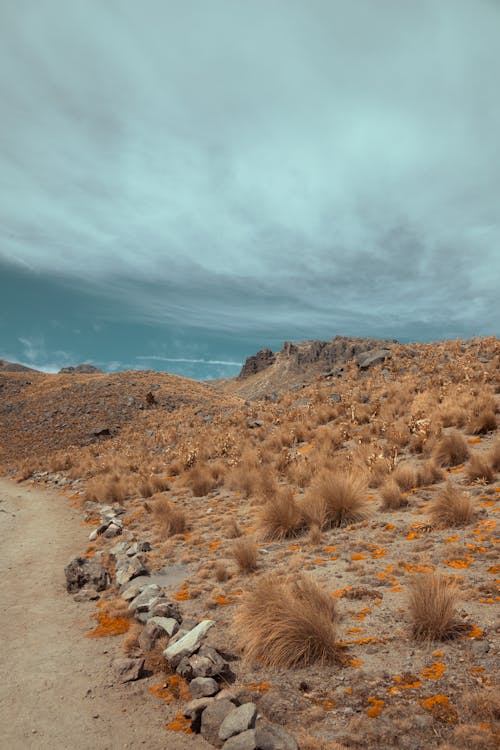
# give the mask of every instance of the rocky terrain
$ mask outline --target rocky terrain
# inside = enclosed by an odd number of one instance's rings
[[[337,338],[329,342],[288,343],[276,354],[265,350],[247,361],[239,378],[209,386],[162,373],[44,375],[9,372],[0,373],[1,465],[6,476],[62,489],[88,525],[88,543],[66,567],[66,585],[73,598],[95,603],[95,622],[88,635],[111,643],[115,684],[144,684],[144,699],[164,704],[165,747],[184,747],[185,734],[226,750],[380,748],[495,748],[498,742],[498,566],[500,342],[495,338],[405,346],[394,342]]]

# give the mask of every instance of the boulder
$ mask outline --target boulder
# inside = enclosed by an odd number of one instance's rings
[[[165,631],[154,622],[148,621],[139,635],[138,640],[139,646],[144,653],[151,650],[159,639],[165,636]]]
[[[191,656],[199,647],[203,638],[211,627],[215,624],[213,620],[204,620],[197,625],[185,635],[177,641],[167,647],[164,651],[164,655],[174,667],[177,665],[184,656]]]
[[[115,570],[116,583],[121,586],[138,576],[143,575],[149,575],[149,571],[145,566],[142,560],[139,556],[136,556],[131,558],[126,557],[117,559]]]
[[[258,750],[258,747],[256,743],[256,734],[254,729],[250,729],[245,731],[226,740],[223,746],[223,750]]]
[[[256,727],[255,731],[256,747],[260,750],[299,750],[298,745],[294,738],[281,727],[277,725],[266,722],[259,722]]]
[[[235,735],[239,734],[249,729],[254,729],[257,713],[257,706],[253,703],[246,703],[232,710],[226,717],[219,728],[219,738],[224,741]]]
[[[211,744],[217,747],[222,747],[223,743],[219,736],[219,731],[222,724],[227,715],[231,713],[235,708],[233,703],[228,700],[220,700],[209,704],[202,713],[201,720],[200,732],[204,739]]]
[[[162,629],[163,635],[167,634],[170,638],[177,632],[179,628],[179,624],[176,619],[163,617],[153,616],[148,620],[148,624],[152,623],[155,624]]]
[[[366,352],[363,352],[356,356],[356,360],[359,368],[363,370],[382,363],[387,359],[391,358],[392,355],[390,349],[374,349]]]
[[[189,686],[189,690],[193,698],[193,699],[213,696],[219,691],[219,687],[217,683],[213,678],[197,677],[190,682]]]
[[[214,677],[223,675],[228,676],[231,672],[229,665],[213,647],[202,646],[199,653],[193,655],[189,660],[190,666],[194,677]]]
[[[110,577],[108,572],[97,560],[78,557],[69,562],[65,569],[67,591],[71,593],[77,591],[85,586],[89,586],[97,591],[105,590],[110,585]]]
[[[141,612],[146,611],[159,600],[159,595],[161,591],[160,587],[156,584],[145,585],[147,586],[130,602],[128,609],[131,611],[137,611]]]

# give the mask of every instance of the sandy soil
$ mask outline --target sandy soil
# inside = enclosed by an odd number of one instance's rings
[[[81,552],[89,529],[80,527],[81,517],[71,509],[63,496],[0,480],[0,527],[2,535],[2,552],[0,558],[1,601],[0,622],[0,641],[2,645],[2,678],[0,686],[0,746],[12,750],[42,749],[107,750],[145,745],[178,750],[199,750],[211,747],[198,737],[167,733],[163,726],[170,717],[166,706],[149,696],[144,681],[126,686],[113,686],[111,664],[117,645],[113,639],[88,639],[83,636],[89,628],[92,605],[77,603],[66,593],[63,569],[68,560]]]

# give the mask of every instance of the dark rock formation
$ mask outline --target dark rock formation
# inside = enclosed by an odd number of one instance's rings
[[[90,364],[81,364],[76,366],[67,366],[60,369],[59,374],[100,374],[104,371],[97,367]]]
[[[246,378],[263,370],[272,365],[275,361],[276,356],[270,349],[264,349],[249,357],[246,360],[238,377],[242,379]]]

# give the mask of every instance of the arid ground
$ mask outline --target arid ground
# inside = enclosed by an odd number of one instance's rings
[[[2,687],[2,716],[9,747],[119,748],[147,742],[167,748],[209,747],[186,718],[190,677],[164,657],[168,635],[145,637],[148,617],[130,609],[117,576],[120,549],[141,543],[140,562],[179,610],[186,630],[207,617],[215,621],[204,642],[224,656],[233,674],[218,685],[236,704],[254,702],[260,715],[296,738],[301,750],[338,750],[342,748],[497,748],[498,739],[498,562],[500,342],[492,338],[427,344],[343,340],[325,348],[312,341],[253,359],[241,378],[208,385],[158,372],[46,375],[34,372],[0,372],[0,465],[7,480],[1,484],[3,597],[2,640],[10,644]],[[110,583],[98,593],[87,587],[74,598],[65,592],[64,565],[75,556],[103,565]],[[119,658],[144,661],[143,677],[122,685],[111,665]],[[120,521],[117,527],[101,522],[113,509]]]

